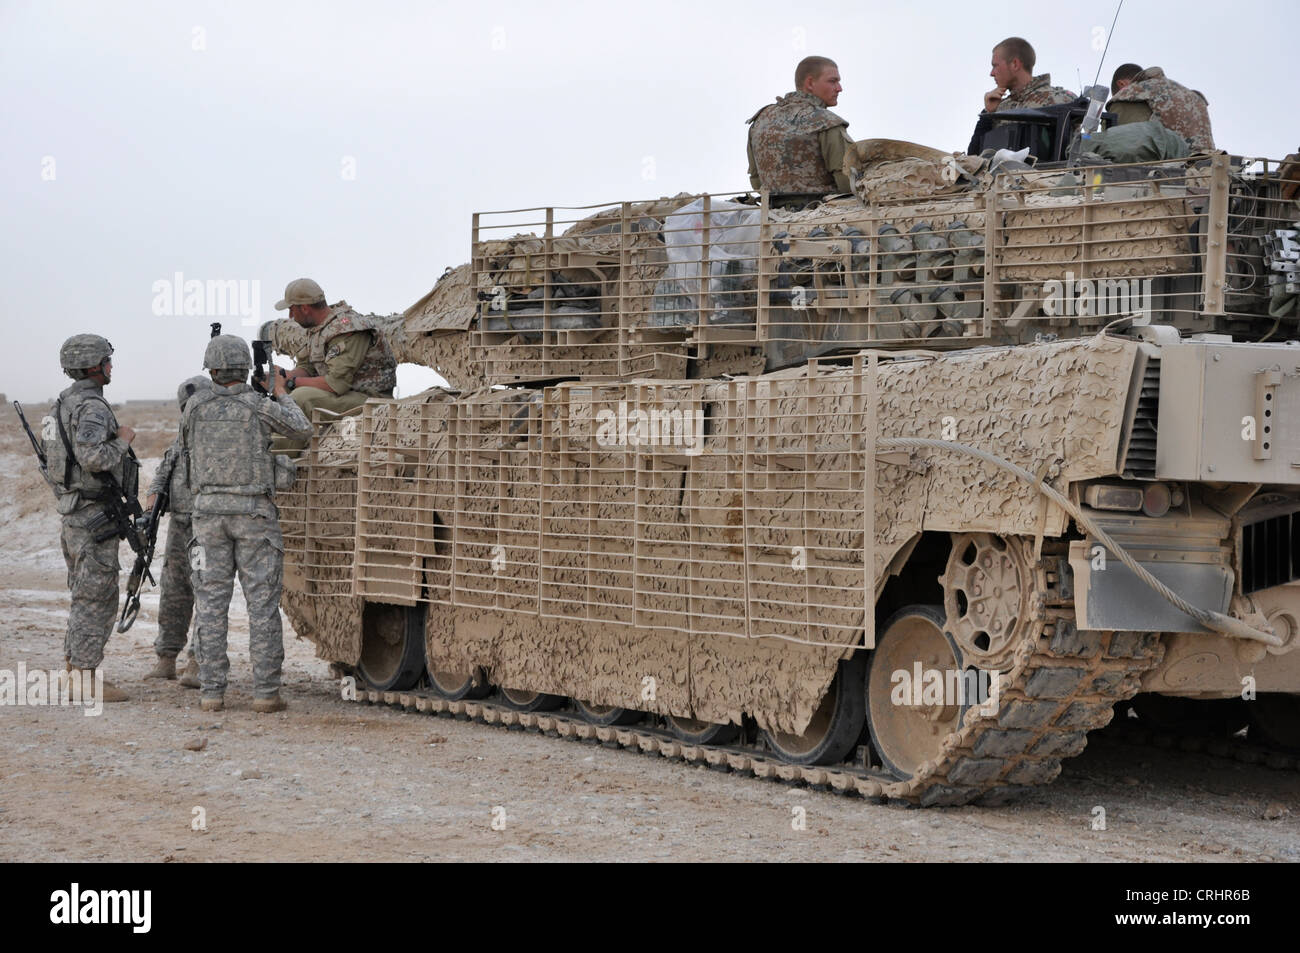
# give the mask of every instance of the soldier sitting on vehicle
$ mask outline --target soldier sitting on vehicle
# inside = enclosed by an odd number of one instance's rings
[[[1131,63],[1118,67],[1113,75],[1111,87],[1113,96],[1106,108],[1116,114],[1119,125],[1147,121],[1153,118],[1186,140],[1191,154],[1207,154],[1215,149],[1206,98],[1198,91],[1192,90],[1166,77],[1160,67],[1143,68]]]
[[[795,90],[760,109],[749,121],[748,148],[750,184],[755,190],[765,188],[772,193],[816,195],[851,191],[848,178],[842,167],[847,148],[853,141],[847,131],[847,122],[827,108],[836,104],[842,88],[836,63],[824,57],[810,56],[798,63],[795,75]]]
[[[1009,110],[1039,108],[1070,103],[1077,99],[1076,94],[1066,89],[1051,85],[1050,74],[1032,75],[1037,53],[1027,41],[1019,37],[1008,37],[992,49],[990,76],[995,79],[996,87],[984,94],[984,111],[980,114],[967,151],[971,155],[980,154],[982,138],[993,128],[992,114]]]
[[[295,356],[296,365],[287,375],[286,389],[310,422],[316,407],[339,415],[359,407],[370,397],[391,397],[396,384],[396,362],[382,332],[366,317],[357,313],[344,302],[328,305],[321,287],[313,279],[301,278],[288,283],[283,299],[275,305],[277,310],[288,310],[290,318],[307,331],[306,347]],[[278,452],[299,450],[307,446],[309,439],[277,439],[272,447]]]
[[[987,112],[1032,108],[1070,103],[1077,98],[1076,94],[1063,88],[1050,85],[1050,74],[1032,75],[1036,60],[1035,50],[1027,41],[1019,37],[1008,37],[992,49],[990,76],[995,79],[996,87],[984,95],[984,107]]]

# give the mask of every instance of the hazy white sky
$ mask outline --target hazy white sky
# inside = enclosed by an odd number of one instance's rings
[[[362,312],[402,311],[429,289],[446,266],[468,261],[472,212],[549,204],[578,205],[745,187],[745,118],[791,86],[794,64],[805,54],[829,55],[839,63],[845,88],[837,107],[856,138],[898,137],[949,150],[964,149],[989,80],[989,49],[1006,35],[1022,34],[1036,46],[1040,71],[1073,90],[1092,81],[1115,6],[1027,3],[540,2],[483,4],[418,2],[20,2],[0,1],[0,181],[6,345],[0,359],[0,388],[10,399],[43,400],[67,386],[56,357],[61,340],[82,330],[105,334],[116,347],[112,400],[172,396],[179,380],[198,372],[211,319],[250,339],[290,279],[306,274]],[[1278,158],[1300,146],[1294,111],[1294,2],[1255,0],[1235,19],[1221,0],[1126,0],[1101,76],[1124,61],[1163,66],[1168,75],[1207,94],[1218,145],[1235,153]],[[239,282],[244,299],[226,304],[226,315],[164,314],[155,285],[179,274],[186,280]],[[432,372],[403,367],[398,385],[407,394],[435,381]]]

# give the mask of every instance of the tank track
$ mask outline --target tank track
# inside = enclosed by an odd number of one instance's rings
[[[879,770],[857,765],[803,766],[788,764],[755,747],[686,745],[666,730],[644,725],[609,727],[591,725],[573,712],[522,713],[488,701],[448,701],[426,691],[379,691],[357,688],[357,702],[392,705],[424,713],[460,716],[491,725],[516,726],[576,740],[589,740],[761,778],[800,783],[879,801],[894,801],[923,806],[950,806],[976,802],[995,805],[1028,788],[1049,783],[1060,773],[1062,759],[1079,754],[1086,747],[1088,731],[1105,726],[1112,718],[1115,704],[1137,694],[1141,674],[1159,662],[1164,650],[1155,634],[1077,630],[1070,607],[1045,609],[1017,649],[1011,669],[1003,675],[997,714],[968,710],[959,731],[949,734],[940,756],[920,766],[915,776],[903,782]]]

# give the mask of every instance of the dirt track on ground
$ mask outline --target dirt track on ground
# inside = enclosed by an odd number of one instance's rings
[[[909,861],[1300,860],[1300,774],[1098,739],[1054,783],[1002,808],[905,809],[529,733],[343,702],[326,666],[286,623],[285,693],[291,709],[271,717],[252,714],[246,616],[237,591],[231,617],[231,686],[226,713],[200,714],[195,691],[142,678],[153,662],[157,593],[150,589],[135,627],[110,639],[104,671],[133,698],[92,718],[71,707],[0,707],[0,860],[208,861],[213,860],[874,860]],[[25,439],[15,425],[0,436],[0,470],[9,489],[0,506],[6,530],[0,549],[0,611],[8,621],[0,636],[0,670],[60,668],[68,599],[52,497],[40,481]],[[131,405],[118,417],[141,431],[137,449],[150,469],[170,439],[176,412],[165,405]],[[1105,810],[1105,830],[1093,830],[1098,806]]]

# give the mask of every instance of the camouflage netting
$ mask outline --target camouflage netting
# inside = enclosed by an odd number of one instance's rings
[[[403,314],[392,338],[400,352],[399,361],[419,364],[436,370],[455,390],[470,391],[482,386],[485,382],[481,367],[472,361],[469,349],[469,330],[475,314],[476,303],[471,281],[471,266],[467,263],[446,271],[431,291]]]
[[[334,448],[313,462],[310,456],[299,461],[297,480],[293,489],[276,494],[285,546],[285,580],[281,603],[296,633],[314,642],[320,657],[353,665],[360,659],[362,600],[352,596],[352,586],[356,517],[356,448],[347,449],[347,439],[335,433],[335,424],[316,437],[317,443]],[[355,418],[343,419],[355,436]]]
[[[494,683],[717,721],[734,721],[745,711],[765,726],[798,733],[806,727],[835,672],[842,646],[859,634],[864,604],[861,490],[849,501],[798,471],[773,469],[764,453],[806,454],[805,420],[817,421],[817,474],[850,473],[850,459],[827,438],[852,433],[854,380],[851,370],[794,368],[745,382],[710,381],[597,385],[603,401],[636,391],[662,407],[707,405],[712,428],[702,455],[628,470],[626,451],[603,450],[594,441],[593,388],[574,384],[548,390],[547,462],[525,422],[542,409],[538,392],[486,390],[454,402],[439,393],[372,408],[361,450],[365,520],[374,527],[374,547],[403,558],[379,563],[387,571],[404,563],[425,576],[432,597],[426,633],[429,658],[439,670],[466,672],[482,666]],[[880,366],[878,409],[881,436],[939,436],[947,416],[956,422],[956,440],[981,447],[1060,483],[1114,473],[1136,344],[1122,338],[1098,338],[901,360]],[[922,531],[1060,535],[1067,519],[1030,487],[966,457],[927,451],[877,465],[873,572],[878,589],[892,560]],[[354,660],[360,613],[342,602],[334,610],[349,632],[322,635],[321,655]],[[790,593],[789,546],[799,539],[808,545],[808,570],[797,583],[823,595],[812,618]],[[747,440],[755,470],[747,485],[762,496],[746,502],[731,450]],[[456,467],[445,451],[452,409],[461,416]],[[827,643],[813,646],[746,636],[746,611],[755,635],[790,634]],[[739,387],[752,388],[749,418],[737,416]],[[453,606],[449,589],[451,533],[458,554]],[[638,694],[648,676],[659,686],[653,704]],[[500,571],[486,569],[498,545],[507,555]],[[349,533],[355,524],[336,511],[328,522]],[[819,413],[808,416],[809,393],[822,403]],[[339,494],[322,502],[333,510],[345,502]],[[341,546],[338,566],[352,554]]]
[[[882,139],[868,139],[856,142],[846,151],[844,167],[855,195],[866,205],[898,200],[915,200],[968,188],[974,176],[984,166],[981,159],[959,153],[948,153],[905,141]]]
[[[1163,197],[1152,185],[1107,185],[1106,202],[1082,203],[1077,188],[1071,194],[1031,193],[1021,202],[1004,210],[1004,250],[998,276],[1010,281],[1060,281],[1065,270],[1092,278],[1114,278],[1134,275],[1153,276],[1194,271],[1198,266],[1192,258],[1188,228],[1191,215],[1184,197]],[[1181,191],[1178,187],[1164,186],[1164,193]]]

